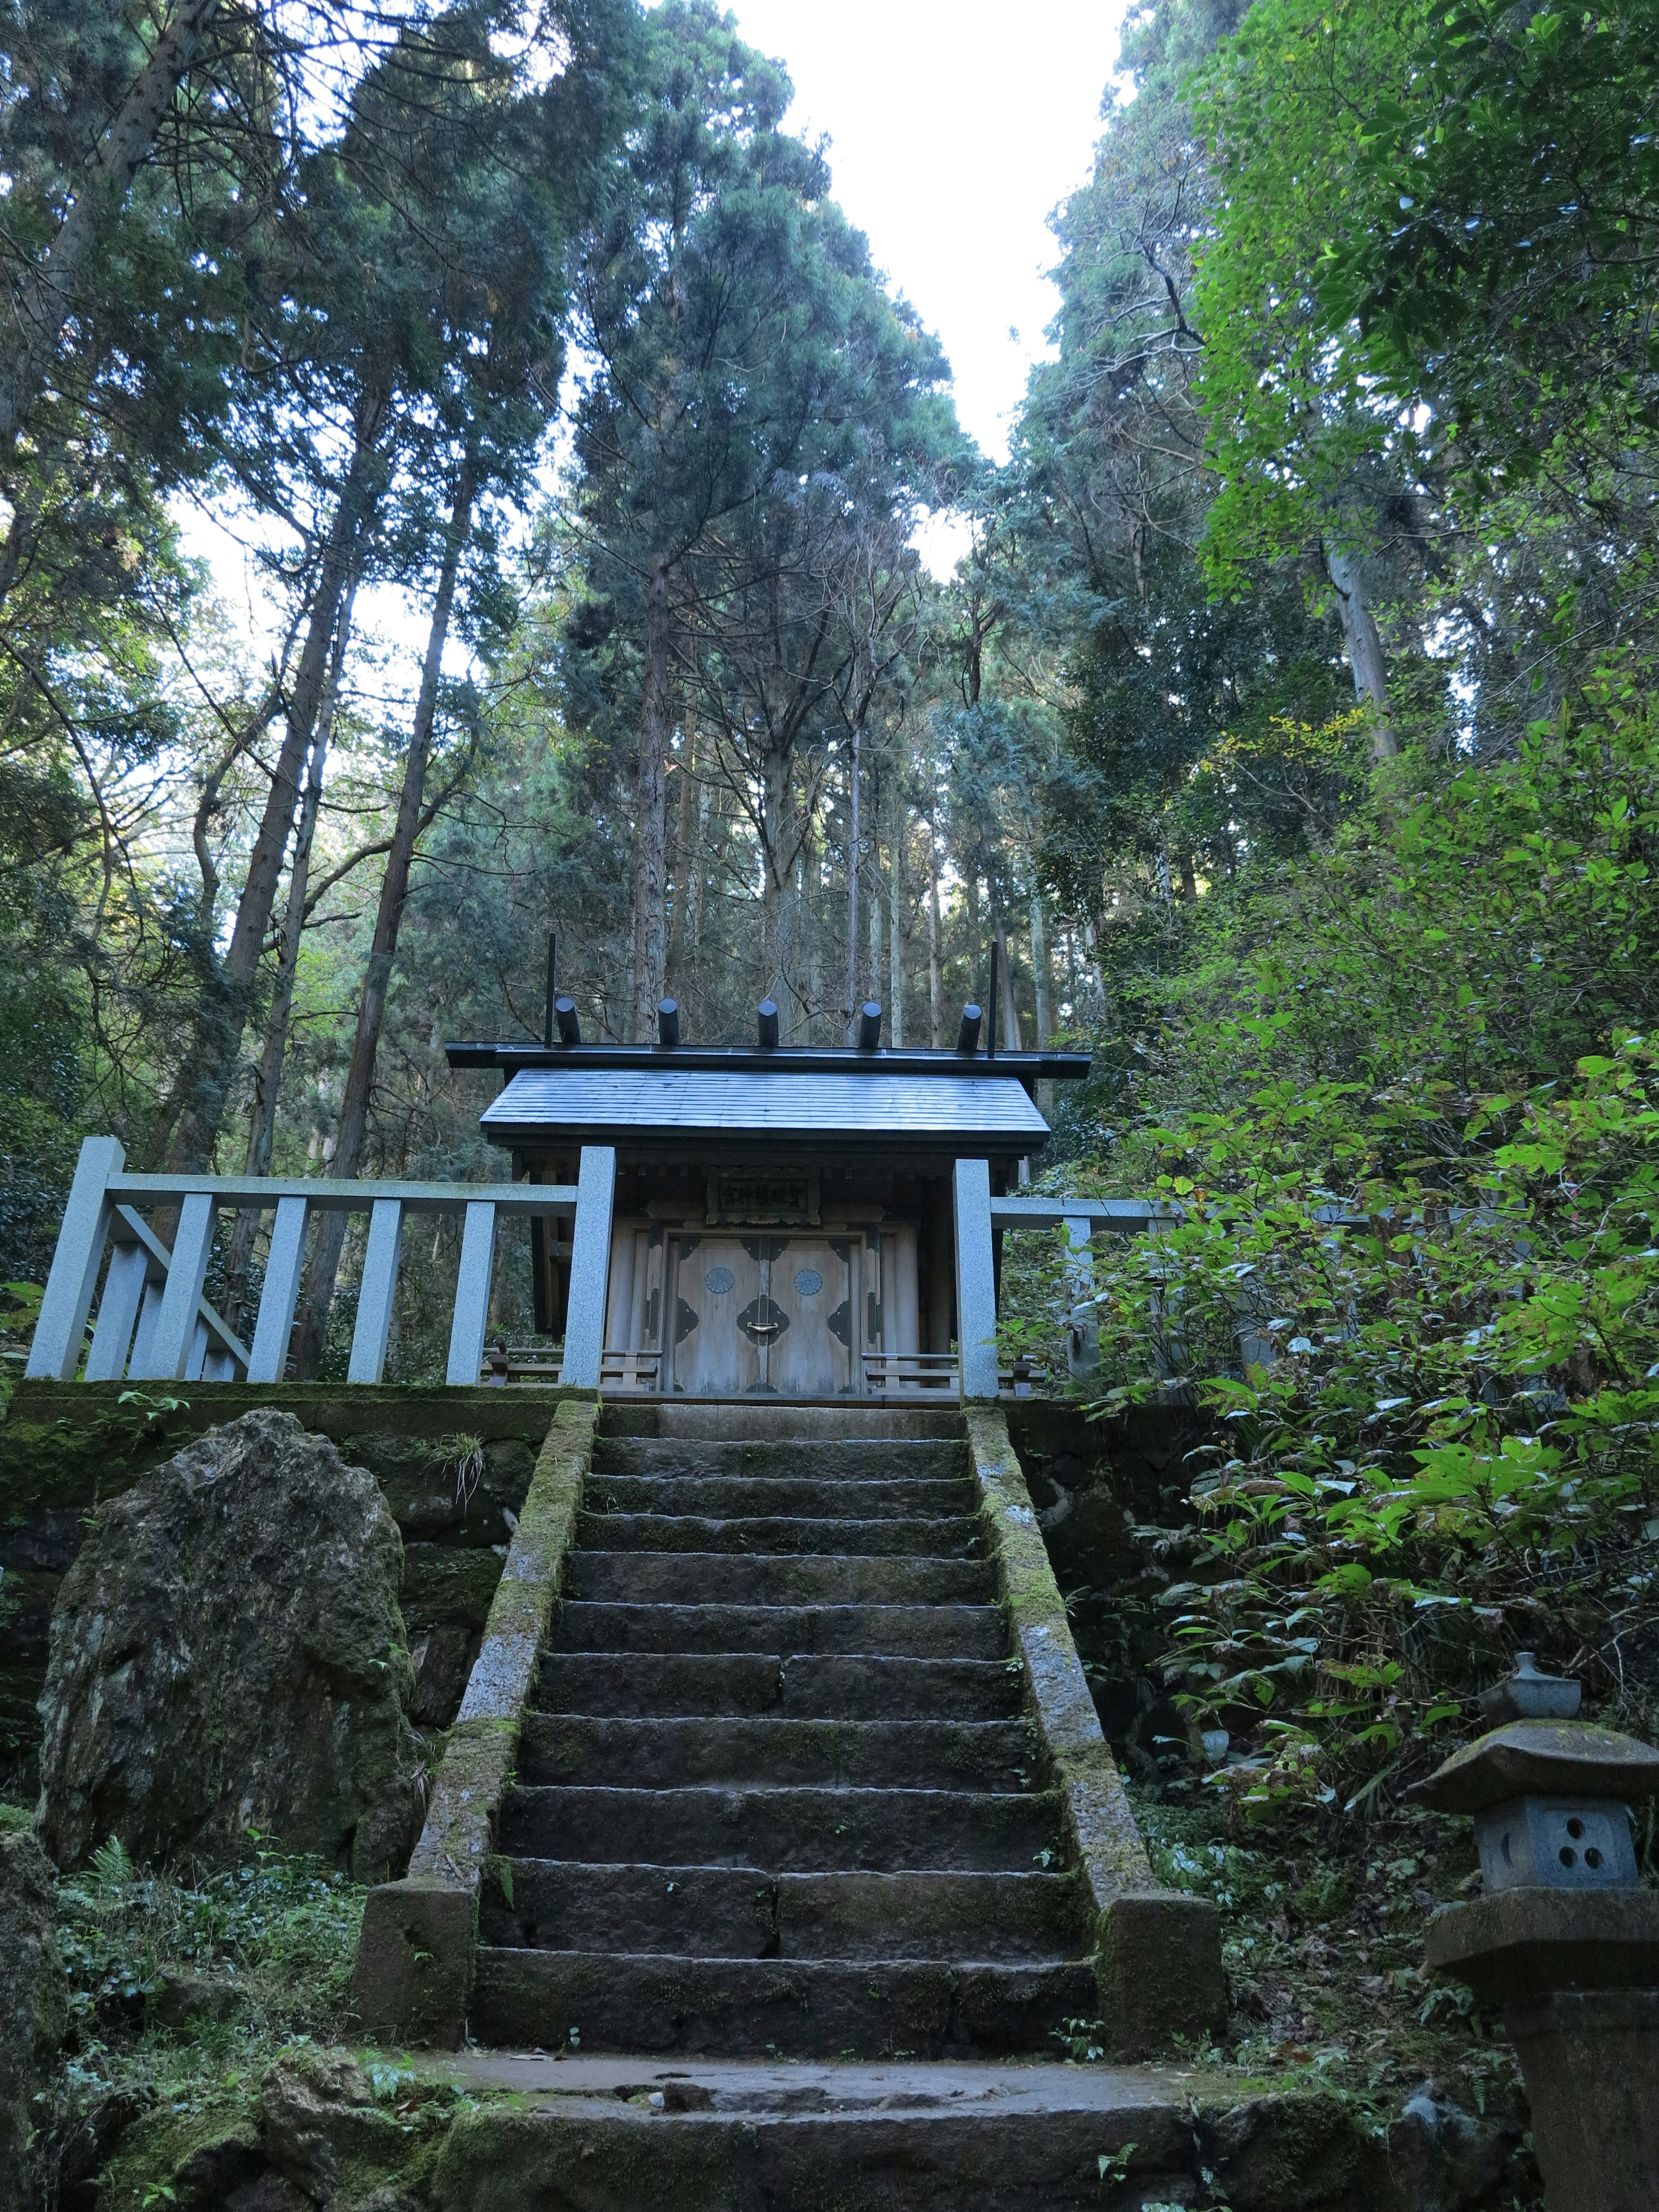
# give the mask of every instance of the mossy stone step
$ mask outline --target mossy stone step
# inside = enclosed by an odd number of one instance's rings
[[[718,1602],[782,1606],[822,1604],[985,1605],[995,1598],[994,1576],[989,1561],[837,1553],[773,1555],[674,1551],[657,1553],[577,1549],[570,1556],[565,1587],[571,1597],[680,1604]]]
[[[840,1655],[560,1653],[548,1653],[541,1662],[536,1709],[550,1712],[694,1717],[770,1714],[803,1717],[991,1720],[1012,1717],[1020,1708],[1021,1682],[1006,1662]]]
[[[775,1606],[711,1603],[683,1605],[569,1601],[556,1607],[545,1647],[549,1651],[769,1652],[781,1653],[841,1652],[872,1655],[999,1659],[1007,1653],[1006,1626],[1001,1609],[994,1605]]]
[[[824,1480],[816,1475],[694,1474],[595,1474],[586,1485],[585,1501],[589,1511],[701,1516],[719,1519],[772,1517],[806,1520],[944,1519],[972,1517],[975,1504],[972,1486],[963,1477],[915,1476]]]
[[[981,1962],[1064,1962],[1077,1952],[1079,1900],[1076,1876],[1036,1873],[835,1872],[775,1875],[762,1869],[615,1865],[523,1859],[505,1863],[486,1885],[481,1904],[480,1941],[490,1946],[570,1952],[613,1948],[625,1954],[727,1959],[939,1960],[959,1947],[963,1928],[972,1929],[975,1954]]]
[[[874,1480],[970,1479],[966,1448],[962,1440],[833,1437],[811,1442],[759,1438],[740,1441],[617,1437],[602,1435],[595,1439],[592,1477],[672,1475],[693,1479],[744,1478],[809,1479],[831,1485]]]
[[[611,1400],[605,1407],[603,1435],[606,1440],[658,1438],[682,1444],[755,1443],[817,1445],[864,1441],[961,1441],[964,1431],[960,1407],[946,1403],[937,1407],[908,1407],[869,1402],[789,1404],[773,1400],[701,1402],[671,1399],[651,1401]]]
[[[934,1869],[939,1871],[1052,1870],[1061,1863],[1060,1809],[1054,1794],[892,1788],[710,1784],[650,1790],[580,1785],[514,1788],[502,1801],[498,1844],[504,1856],[573,1858],[597,1862],[764,1866],[784,1871]]]
[[[635,1718],[543,1713],[527,1717],[520,1747],[519,1775],[527,1787],[570,1783],[650,1788],[720,1783],[739,1785],[762,1774],[775,1784],[892,1786],[1019,1790],[1031,1786],[1037,1754],[1024,1722],[742,1718]]]
[[[640,1512],[584,1511],[577,1520],[576,1542],[583,1550],[720,1553],[771,1557],[830,1553],[846,1557],[885,1555],[945,1559],[975,1557],[980,1541],[977,1523],[970,1518],[929,1519],[889,1517],[865,1520],[765,1516],[725,1518]]]
[[[750,1960],[480,1946],[471,2012],[471,2030],[482,2043],[525,2047],[557,2045],[575,2031],[583,2051],[746,2054],[767,2048],[793,2057],[874,2056],[898,2051],[927,2058],[969,2051],[988,2053],[1050,2051],[1066,2020],[1087,2015],[1097,2001],[1093,1968],[1081,1962],[1018,1964],[918,1960]]]

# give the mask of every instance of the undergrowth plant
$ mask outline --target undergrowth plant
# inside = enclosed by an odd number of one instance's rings
[[[1167,1589],[1166,1673],[1200,1739],[1230,1745],[1213,1780],[1253,1816],[1313,1805],[1358,1813],[1398,1799],[1521,1646],[1585,1675],[1591,1698],[1643,1726],[1659,1682],[1659,1042],[1648,1030],[1655,979],[1659,742],[1646,700],[1610,678],[1583,721],[1538,726],[1516,762],[1433,777],[1420,763],[1378,793],[1327,852],[1217,901],[1182,973],[1152,994],[1116,1138],[1066,1167],[1065,1187],[1164,1197],[1181,1211],[1153,1237],[1095,1240],[1087,1304],[1100,1338],[1100,1380],[1081,1387],[1106,1414],[1170,1395],[1206,1409],[1219,1439],[1189,1468],[1195,1520],[1181,1579]],[[1005,1351],[1049,1358],[1079,1300],[1075,1264],[1059,1239],[1011,1271]]]

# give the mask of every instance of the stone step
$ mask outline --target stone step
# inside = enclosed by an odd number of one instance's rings
[[[848,1557],[834,1553],[760,1556],[729,1553],[577,1551],[569,1559],[567,1594],[577,1599],[676,1604],[725,1603],[774,1606],[831,1604],[986,1605],[996,1596],[993,1570],[988,1561],[872,1555]]]
[[[664,1954],[561,1952],[480,1946],[468,2024],[475,2039],[487,2045],[556,2046],[574,2034],[584,2051],[751,2053],[765,2047],[784,2057],[873,2056],[898,2050],[920,2057],[960,2052],[1049,2051],[1066,2020],[1089,2016],[1098,2002],[1094,1970],[1084,1963],[971,1964],[932,1961],[737,1960]]]
[[[975,1556],[979,1534],[976,1522],[969,1518],[923,1519],[890,1517],[869,1520],[755,1517],[724,1519],[652,1513],[584,1511],[578,1516],[575,1541],[581,1551],[732,1553],[751,1556],[832,1555],[848,1559],[880,1555],[930,1559],[964,1559]]]
[[[666,1474],[592,1474],[586,1482],[583,1502],[589,1512],[706,1516],[717,1519],[761,1517],[836,1521],[970,1518],[975,1507],[972,1485],[957,1477],[906,1477],[841,1480],[805,1472],[789,1475]]]
[[[778,1884],[779,1955],[784,1958],[914,1960],[1079,1963],[1084,1951],[1081,1884],[1073,1874],[1039,1872],[904,1872],[842,1871],[781,1875]]]
[[[978,1962],[1075,1960],[1082,1949],[1078,1881],[1070,1874],[841,1873],[773,1875],[759,1869],[599,1865],[525,1859],[509,1862],[486,1883],[481,1903],[479,1940],[495,1948],[672,1954],[683,1957],[946,1960],[961,1954]]]
[[[556,1652],[543,1656],[535,1699],[536,1709],[549,1713],[676,1717],[757,1715],[854,1720],[883,1718],[988,1721],[1011,1718],[1021,1706],[1020,1674],[1007,1662],[873,1656],[851,1654],[766,1655]]]
[[[836,1870],[1047,1871],[1059,1869],[1063,1856],[1060,1804],[1054,1795],[912,1789],[704,1785],[649,1790],[575,1785],[513,1789],[502,1801],[499,1848],[507,1856],[561,1857],[604,1863],[770,1867],[781,1872]]]
[[[890,1720],[628,1718],[538,1713],[526,1716],[517,1768],[525,1784],[582,1784],[653,1788],[720,1783],[739,1785],[762,1776],[773,1784],[827,1784],[1017,1790],[1030,1787],[1037,1767],[1036,1750],[1026,1723]]]
[[[678,1474],[704,1479],[734,1478],[792,1479],[805,1475],[836,1484],[882,1480],[969,1480],[969,1469],[965,1444],[959,1440],[930,1439],[754,1440],[722,1442],[678,1437],[619,1437],[602,1435],[595,1439],[592,1476]]]
[[[555,1607],[546,1650],[763,1653],[848,1652],[878,1655],[998,1659],[1007,1654],[1007,1633],[1003,1614],[997,1606],[889,1605],[775,1606],[709,1604],[642,1604],[567,1601]]]
[[[497,1861],[481,1893],[479,1942],[499,1948],[587,1952],[664,1953],[688,1958],[757,1959],[774,1955],[777,1948],[778,1878],[763,1869],[745,1866],[686,1867],[576,1863],[536,1858]]]
[[[785,1405],[775,1401],[692,1403],[662,1401],[626,1404],[613,1399],[604,1407],[601,1432],[609,1438],[660,1437],[708,1442],[832,1442],[933,1440],[959,1441],[963,1436],[963,1418],[959,1407],[912,1408],[872,1403]]]
[[[560,2050],[563,2029],[547,2037],[550,2056],[477,2051],[415,2056],[410,2063],[428,2081],[465,2087],[477,2106],[439,2157],[434,2197],[455,2208],[582,2206],[582,2212],[1131,2212],[1144,2205],[1233,2204],[1239,2212],[1325,2212],[1396,2204],[1402,2191],[1363,2110],[1322,2090],[1294,2090],[1182,2061],[1161,2069],[963,2058],[929,2062],[886,2056],[871,2064],[588,2054]]]

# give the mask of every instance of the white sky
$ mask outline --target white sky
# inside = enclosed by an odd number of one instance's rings
[[[1102,94],[1117,61],[1121,0],[732,0],[744,38],[787,66],[798,94],[787,124],[803,135],[829,134],[835,198],[869,238],[876,262],[939,334],[953,366],[958,415],[986,452],[1006,459],[1008,423],[1059,298],[1043,275],[1057,251],[1045,222],[1050,210],[1089,177]]]

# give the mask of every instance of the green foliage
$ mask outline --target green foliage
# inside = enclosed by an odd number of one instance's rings
[[[131,2019],[161,1989],[164,1976],[190,1976],[233,1987],[239,2033],[275,2040],[301,2033],[327,2037],[348,2017],[350,1974],[365,1892],[315,1862],[288,1857],[251,1836],[247,1861],[238,1869],[191,1882],[175,1875],[137,1869],[114,1838],[94,1852],[86,1871],[59,1887],[59,1939],[70,1987],[70,2012],[85,2055],[122,2018]]]
[[[1651,129],[1659,29],[1651,0],[1597,13],[1498,7],[1261,0],[1189,86],[1196,123],[1211,144],[1213,199],[1198,260],[1194,314],[1206,338],[1198,385],[1219,489],[1206,518],[1206,561],[1218,586],[1243,590],[1261,552],[1297,555],[1333,541],[1389,571],[1384,592],[1421,639],[1425,604],[1445,611],[1437,645],[1518,689],[1554,686],[1583,652],[1652,638],[1654,430],[1653,240],[1659,229],[1659,161]],[[1498,694],[1492,707],[1514,734],[1521,701]]]
[[[1538,725],[1513,763],[1437,775],[1410,766],[1358,810],[1330,849],[1216,896],[1182,973],[1143,995],[1142,1073],[1119,1079],[1120,1135],[1094,1170],[1102,1187],[1164,1194],[1182,1214],[1154,1237],[1097,1245],[1093,1296],[1109,1407],[1176,1390],[1210,1411],[1227,1440],[1194,1485],[1204,1526],[1185,1579],[1170,1589],[1167,1671],[1196,1726],[1234,1739],[1220,1782],[1257,1814],[1302,1803],[1370,1806],[1432,1764],[1442,1736],[1518,1644],[1541,1647],[1640,1709],[1644,1634],[1659,1572],[1659,1050],[1650,1035],[1656,955],[1652,862],[1659,817],[1659,726],[1644,696],[1611,678],[1580,722]],[[1010,1348],[1043,1349],[1076,1296],[1056,1250],[1017,1284]]]

